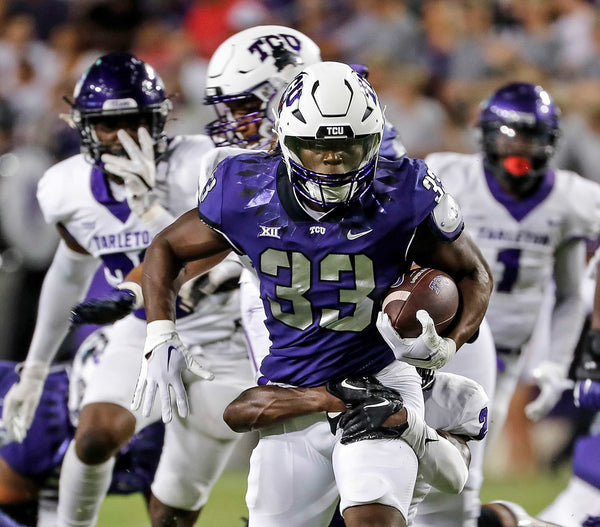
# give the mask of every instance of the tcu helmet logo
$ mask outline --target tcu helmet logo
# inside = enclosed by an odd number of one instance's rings
[[[298,99],[302,92],[303,86],[303,78],[305,74],[301,73],[289,84],[282,96],[280,103],[279,110],[281,111],[283,104],[289,107]]]
[[[364,94],[368,99],[370,98],[373,102],[373,103],[377,104],[377,96],[373,88],[363,77],[358,74],[355,75],[358,77],[359,83]]]
[[[274,50],[277,48],[285,47],[295,52],[299,52],[301,48],[301,41],[292,35],[286,34],[279,34],[277,35],[266,35],[257,39],[247,50],[252,54],[258,54],[261,62],[264,62],[268,56],[272,55]]]

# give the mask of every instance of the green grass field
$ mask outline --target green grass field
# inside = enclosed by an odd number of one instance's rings
[[[481,497],[484,502],[501,499],[519,502],[529,513],[536,514],[552,501],[557,494],[565,487],[569,477],[569,469],[566,468],[556,474],[542,473],[524,478],[494,479],[486,478]],[[206,506],[197,525],[207,527],[241,527],[245,524],[239,519],[247,514],[244,499],[246,483],[245,472],[237,470],[229,470],[221,477],[214,490],[210,500]],[[139,496],[130,497],[109,497],[102,507],[98,527],[149,527],[143,499]]]

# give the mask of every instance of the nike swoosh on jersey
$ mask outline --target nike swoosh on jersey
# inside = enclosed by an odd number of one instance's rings
[[[365,231],[354,233],[350,230],[349,232],[348,230],[347,236],[348,240],[354,240],[372,232],[373,230],[374,229],[370,229]]]

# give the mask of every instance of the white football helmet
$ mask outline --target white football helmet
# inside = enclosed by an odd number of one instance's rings
[[[220,45],[214,53],[208,65],[205,104],[214,106],[218,118],[206,126],[206,132],[212,139],[216,146],[238,145],[243,147],[262,148],[268,145],[273,137],[274,111],[277,107],[279,96],[289,81],[305,67],[321,61],[319,48],[310,38],[298,31],[284,26],[267,25],[253,27],[242,31],[229,38]],[[257,132],[250,136],[240,133],[240,128],[251,123],[257,123]],[[230,106],[235,105],[244,108],[243,117],[233,115]]]
[[[369,82],[346,64],[334,62],[321,62],[305,69],[289,85],[280,100],[276,130],[291,182],[300,198],[322,207],[329,208],[358,199],[369,189],[373,181],[379,147],[383,136],[384,118],[377,95]],[[337,159],[335,167],[328,166],[326,173],[315,159],[331,151]]]

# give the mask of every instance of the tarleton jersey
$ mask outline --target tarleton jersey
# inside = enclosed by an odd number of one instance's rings
[[[118,285],[133,268],[142,262],[146,250],[157,233],[182,214],[197,207],[196,192],[200,163],[205,154],[215,149],[212,142],[207,136],[178,136],[170,140],[167,150],[157,162],[155,191],[159,202],[172,218],[161,218],[154,223],[146,223],[129,209],[123,186],[111,184],[99,168],[91,166],[80,153],[53,166],[45,173],[38,186],[38,200],[46,221],[50,223],[61,223],[69,233],[85,250],[102,261],[106,280],[112,286]],[[182,301],[178,302],[177,316],[182,319],[185,315],[187,327],[197,327],[199,331],[199,345],[229,337],[236,327],[236,320],[240,318],[236,291],[206,296],[193,308],[194,317],[189,317],[191,310],[182,308]],[[135,315],[145,317],[144,310],[138,310]]]
[[[537,191],[525,200],[517,201],[502,193],[496,180],[484,170],[482,156],[447,153],[436,153],[427,157],[426,161],[433,172],[442,179],[444,186],[457,200],[461,208],[466,226],[491,267],[494,281],[494,290],[486,315],[497,346],[512,349],[520,347],[529,339],[538,316],[545,288],[553,275],[554,255],[558,248],[572,239],[596,237],[600,230],[600,185],[569,171],[549,170]]]
[[[269,355],[262,362],[260,383],[274,382],[300,386],[317,386],[332,378],[340,378],[353,374],[373,374],[394,360],[392,352],[382,339],[375,325],[375,319],[388,288],[409,266],[407,252],[417,226],[429,216],[444,192],[439,181],[431,175],[423,161],[407,158],[391,162],[380,157],[373,188],[358,201],[346,207],[340,206],[318,221],[307,215],[296,200],[281,155],[256,152],[249,152],[224,159],[217,166],[208,155],[204,168],[211,176],[199,196],[199,213],[202,220],[226,237],[237,252],[247,255],[260,279],[260,291],[267,315],[267,324],[272,343]],[[216,152],[215,160],[221,159],[223,154]]]

